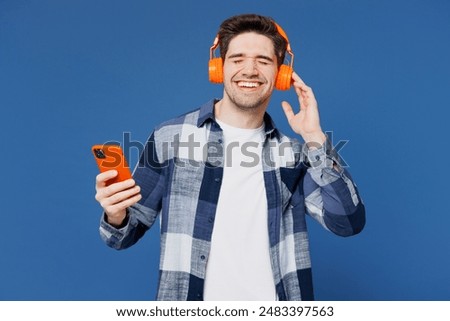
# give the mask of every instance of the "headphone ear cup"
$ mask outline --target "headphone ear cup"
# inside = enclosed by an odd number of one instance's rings
[[[285,64],[284,64],[280,66],[277,76],[275,84],[275,88],[279,90],[287,90],[291,87],[293,69],[289,66]]]
[[[223,67],[222,58],[218,57],[220,58],[214,58],[209,60],[209,78],[210,82],[215,83],[223,83]]]

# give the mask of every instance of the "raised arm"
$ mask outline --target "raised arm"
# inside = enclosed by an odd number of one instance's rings
[[[317,102],[311,88],[305,84],[301,78],[294,71],[293,76],[293,85],[298,97],[300,109],[296,114],[288,102],[283,102],[282,106],[288,121],[293,131],[302,136],[306,144],[305,152],[306,160],[310,165],[304,178],[303,187],[307,212],[327,229],[340,236],[349,236],[359,233],[365,225],[365,208],[360,197],[356,186],[347,170],[340,166],[339,156],[334,152],[333,148],[321,128]]]

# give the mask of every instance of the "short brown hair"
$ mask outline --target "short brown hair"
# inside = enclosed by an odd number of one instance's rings
[[[218,36],[219,40],[220,54],[224,62],[230,41],[237,35],[248,32],[254,32],[265,36],[272,40],[277,60],[278,66],[283,64],[287,47],[287,40],[279,33],[274,20],[272,18],[253,14],[244,14],[231,17],[222,22],[219,28]]]

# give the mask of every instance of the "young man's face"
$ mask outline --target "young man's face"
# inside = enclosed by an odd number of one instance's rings
[[[274,87],[278,67],[273,42],[267,37],[253,32],[249,32],[238,35],[230,41],[227,54],[226,54],[223,67],[224,79],[224,95],[228,96],[231,102],[241,109],[249,109],[256,108],[267,105]]]

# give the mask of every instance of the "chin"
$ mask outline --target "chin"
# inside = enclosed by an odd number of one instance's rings
[[[271,91],[267,88],[263,88],[255,92],[247,92],[243,91],[239,88],[234,87],[233,85],[229,85],[225,84],[224,90],[224,94],[228,97],[229,101],[235,105],[239,109],[248,111],[253,110],[257,110],[262,108],[266,108],[270,99],[271,95]]]
[[[258,102],[254,103],[249,102],[247,103],[235,103],[235,104],[239,109],[246,110],[255,110],[263,107],[263,103],[262,102]]]

